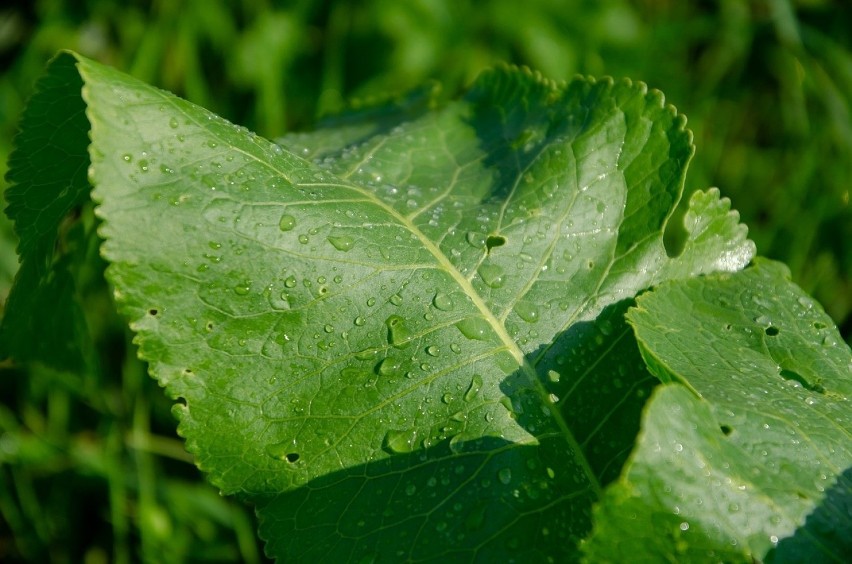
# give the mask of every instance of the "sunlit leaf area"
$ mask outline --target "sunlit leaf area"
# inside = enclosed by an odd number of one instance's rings
[[[91,2],[40,1],[0,8],[0,155],[4,209],[0,231],[0,560],[41,562],[230,561],[251,562],[624,562],[628,561],[845,562],[852,556],[852,308],[849,186],[852,170],[852,13],[839,2],[446,2]]]

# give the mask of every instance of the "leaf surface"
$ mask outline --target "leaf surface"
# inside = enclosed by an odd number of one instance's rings
[[[641,296],[627,317],[636,330],[642,353],[653,373],[669,384],[658,391],[649,403],[637,447],[628,464],[624,477],[610,487],[595,514],[596,531],[586,548],[590,561],[623,561],[640,550],[652,559],[799,562],[812,559],[842,562],[852,553],[852,524],[848,511],[852,498],[852,353],[820,306],[789,281],[789,270],[777,263],[762,261],[742,272],[667,283]]]
[[[4,191],[8,204],[6,212],[13,222],[20,241],[18,251],[21,266],[15,278],[15,286],[25,291],[11,291],[0,327],[0,359],[13,355],[20,361],[39,360],[59,369],[79,370],[86,364],[80,343],[89,338],[76,297],[75,283],[69,270],[70,254],[65,237],[75,223],[74,210],[89,199],[89,185],[86,179],[87,166],[88,124],[85,114],[85,104],[80,96],[82,80],[75,67],[67,62],[52,65],[52,71],[38,81],[35,94],[26,108],[9,162],[8,182],[15,187]]]
[[[270,142],[191,104],[81,57],[61,55],[49,72],[78,67],[91,128],[90,169],[111,283],[153,375],[178,402],[179,431],[214,484],[257,504],[270,554],[287,560],[454,559],[575,559],[603,485],[618,475],[638,429],[639,412],[653,384],[623,314],[637,292],[666,280],[743,267],[755,252],[729,203],[714,190],[693,195],[686,218],[687,240],[679,257],[668,257],[661,237],[679,197],[692,147],[682,116],[639,83],[581,80],[558,86],[526,71],[504,68],[485,73],[461,100],[354,116],[347,125]]]

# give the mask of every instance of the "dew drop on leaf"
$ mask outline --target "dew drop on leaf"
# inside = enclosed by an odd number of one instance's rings
[[[365,349],[354,354],[355,358],[363,361],[372,359],[376,357],[377,353],[376,349]]]
[[[366,322],[366,319],[362,316],[357,316],[354,320],[354,325],[359,326],[364,326]]]
[[[473,247],[478,248],[482,248],[485,244],[485,237],[482,233],[474,232],[468,232],[466,235],[466,239],[467,243]]]
[[[500,266],[494,264],[486,263],[479,267],[478,272],[485,284],[492,288],[499,288],[503,286],[505,281],[504,277],[503,270]]]
[[[292,463],[298,461],[300,457],[298,453],[292,452],[293,446],[293,441],[286,441],[268,445],[265,449],[267,455],[275,459]]]
[[[386,450],[396,454],[401,454],[413,452],[417,447],[417,433],[416,429],[410,429],[406,430],[389,430],[386,434],[384,438],[383,444]]]
[[[536,323],[539,318],[539,311],[537,306],[529,302],[522,301],[515,304],[514,310],[521,319],[529,323]]]
[[[332,246],[336,249],[340,251],[347,252],[353,248],[355,242],[353,238],[348,236],[330,236],[326,238]]]
[[[283,214],[280,219],[278,224],[279,228],[282,232],[286,232],[292,230],[296,226],[296,221],[295,217],[289,214]]]
[[[178,128],[179,124],[177,119],[174,117],[172,117],[169,121],[169,126],[173,129],[174,129]]]
[[[463,397],[465,401],[469,402],[473,400],[481,389],[483,385],[483,379],[479,374],[475,374],[472,378],[471,382],[468,388]]]
[[[388,358],[384,358],[379,364],[377,368],[377,373],[382,376],[392,376],[398,374],[400,371],[400,363],[394,359]]]
[[[411,335],[410,331],[407,329],[404,318],[396,315],[392,315],[386,319],[385,323],[388,329],[388,343],[398,348],[403,348],[409,344],[408,339]]]
[[[448,311],[452,309],[453,305],[452,299],[446,294],[438,292],[433,299],[433,305],[438,309],[444,311]]]
[[[475,340],[487,340],[490,331],[490,327],[487,321],[481,317],[469,317],[460,321],[455,324],[456,328],[468,339]]]
[[[296,285],[296,281],[295,277],[291,275],[291,276],[287,277],[284,282],[284,286],[287,288],[294,288]]]
[[[307,234],[302,234],[298,236],[298,239],[299,243],[303,244],[307,244],[309,242],[309,238]]]
[[[498,479],[502,484],[507,485],[511,483],[512,477],[512,473],[510,468],[504,468],[498,471]]]
[[[429,345],[431,346],[426,347],[425,352],[429,355],[433,357],[435,357],[439,356],[440,352],[440,348],[438,346],[434,345]]]
[[[238,295],[243,296],[247,295],[250,291],[250,282],[244,282],[241,284],[239,284],[234,287],[234,292]]]
[[[402,304],[402,297],[398,294],[394,294],[389,298],[389,302],[394,305],[398,306]]]

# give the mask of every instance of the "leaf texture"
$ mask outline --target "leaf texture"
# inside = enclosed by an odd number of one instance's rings
[[[662,234],[681,196],[684,174],[694,149],[683,117],[642,84],[581,79],[559,86],[523,69],[501,68],[483,74],[462,99],[442,104],[422,93],[412,103],[351,116],[343,122],[273,143],[176,97],[81,57],[65,54],[52,63],[52,74],[78,65],[91,129],[90,174],[110,280],[152,374],[178,402],[174,410],[189,449],[217,487],[257,504],[269,554],[287,560],[348,561],[399,560],[579,559],[578,542],[591,530],[591,509],[606,484],[618,476],[635,439],[642,407],[655,384],[623,315],[638,292],[666,281],[745,267],[755,251],[736,215],[716,190],[696,193],[689,202],[684,249],[678,257],[667,256]]]
[[[789,281],[789,270],[777,263],[762,261],[742,272],[667,283],[642,296],[627,316],[636,331],[642,353],[655,376],[671,384],[660,389],[650,402],[637,447],[622,478],[609,489],[596,513],[596,533],[586,548],[590,561],[623,561],[640,550],[651,559],[670,560],[752,562],[846,561],[852,553],[852,523],[848,511],[852,498],[852,353],[820,306]]]

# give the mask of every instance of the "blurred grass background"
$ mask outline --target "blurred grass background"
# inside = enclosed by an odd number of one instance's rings
[[[0,172],[4,172],[18,117],[46,61],[59,49],[70,48],[171,91],[269,137],[310,126],[320,117],[339,111],[352,98],[368,99],[406,91],[434,78],[449,96],[462,90],[482,69],[500,61],[525,64],[554,79],[567,79],[578,73],[633,78],[658,89],[688,117],[698,150],[686,181],[686,192],[718,185],[740,212],[761,255],[787,262],[797,283],[820,299],[848,342],[852,333],[852,214],[849,197],[852,174],[852,7],[847,0],[609,0],[603,1],[507,0],[303,1],[299,2],[184,0],[38,0],[3,4],[0,13]],[[79,292],[93,336],[90,367],[85,374],[67,374],[39,365],[0,364],[0,561],[104,562],[263,561],[251,512],[207,487],[175,434],[168,401],[136,359],[125,328],[112,312],[100,276],[103,267],[93,240],[80,237],[81,251],[89,257]],[[0,305],[4,302],[17,266],[12,229],[5,217],[0,222]],[[84,214],[82,225],[90,235],[93,220]]]

